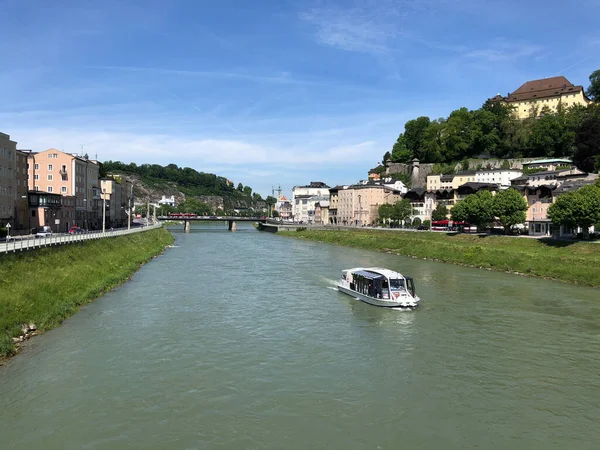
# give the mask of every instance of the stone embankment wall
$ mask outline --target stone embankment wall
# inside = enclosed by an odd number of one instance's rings
[[[411,176],[411,188],[426,188],[427,176],[432,174],[435,164],[431,163],[425,163],[413,162],[409,164],[388,162],[386,166],[386,174],[404,173]],[[486,169],[500,169],[507,160],[511,168],[516,169],[522,169],[524,163],[530,162],[535,160],[535,158],[525,158],[521,159],[467,159],[469,170]],[[454,170],[459,171],[463,169],[463,162],[457,162]]]

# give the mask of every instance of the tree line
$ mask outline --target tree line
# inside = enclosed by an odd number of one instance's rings
[[[600,97],[600,69],[590,75],[590,85],[587,92],[589,98],[595,101],[586,106],[565,107],[560,104],[556,110],[551,110],[547,107],[532,108],[531,118],[520,120],[514,115],[512,106],[498,102],[486,101],[480,109],[472,110],[463,107],[451,112],[447,118],[434,119],[424,116],[406,122],[404,132],[400,134],[391,151],[386,153],[383,158],[384,162],[389,161],[407,163],[417,157],[421,162],[447,164],[478,157],[483,154],[500,159],[539,157],[571,157],[579,168],[587,172],[600,171],[600,106],[596,103]]]

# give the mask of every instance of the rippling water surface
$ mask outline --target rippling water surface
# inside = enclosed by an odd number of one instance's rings
[[[600,291],[593,289],[285,238],[244,228],[233,234],[216,225],[184,234],[176,230],[176,246],[144,267],[131,281],[85,308],[61,327],[33,340],[23,353],[0,368],[0,449],[216,448],[221,449],[396,449],[400,448],[463,449],[598,449],[600,432]],[[358,265],[388,267],[414,276],[422,302],[421,310],[411,312],[392,311],[366,305],[335,291],[335,281],[341,269]]]

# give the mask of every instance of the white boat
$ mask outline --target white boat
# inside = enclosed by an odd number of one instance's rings
[[[404,276],[397,272],[382,268],[355,268],[343,270],[338,285],[338,289],[342,292],[372,305],[376,306],[406,309],[415,309],[420,299],[416,294],[414,281],[412,277]]]

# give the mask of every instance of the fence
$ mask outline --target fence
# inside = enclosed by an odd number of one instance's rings
[[[153,229],[160,228],[163,224],[157,223],[153,225],[132,227],[131,229],[124,228],[105,231],[96,231],[74,234],[62,234],[53,236],[35,237],[31,236],[25,237],[18,236],[13,238],[4,243],[0,243],[0,254],[4,253],[20,251],[25,251],[43,247],[66,244],[85,241],[95,239],[99,239],[115,237],[130,234],[141,232]]]

